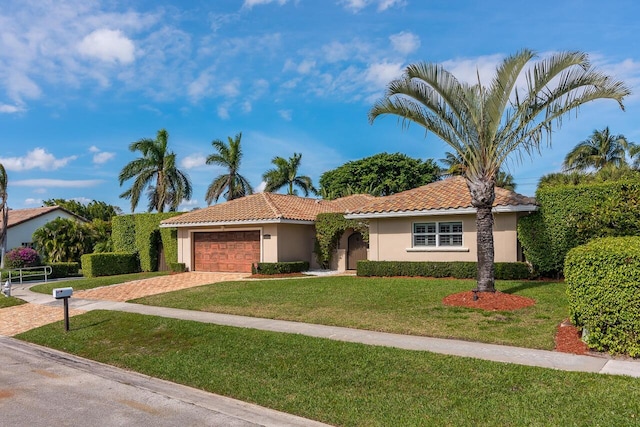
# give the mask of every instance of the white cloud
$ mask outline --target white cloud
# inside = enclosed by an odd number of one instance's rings
[[[353,12],[354,13],[356,13],[363,9],[369,4],[371,3],[371,0],[342,0],[340,3],[344,5],[345,8]]]
[[[97,152],[93,157],[93,163],[98,164],[102,164],[107,162],[115,157],[115,153],[109,152]]]
[[[418,36],[410,32],[399,32],[401,33],[394,34],[389,37],[393,47],[393,49],[402,54],[408,54],[413,52],[420,47],[420,40]]]
[[[194,154],[184,157],[181,162],[181,166],[186,169],[191,169],[202,166],[206,164],[206,157],[201,154]]]
[[[230,117],[229,110],[228,112],[228,107],[224,106],[219,106],[217,109],[217,113],[218,117],[224,120],[228,120]]]
[[[43,204],[43,200],[41,199],[28,198],[24,200],[24,203],[25,205],[40,206]]]
[[[278,114],[285,120],[287,121],[291,121],[292,119],[292,110],[278,110]]]
[[[245,0],[243,4],[242,8],[247,9],[251,9],[254,7],[252,6],[260,5],[264,5],[272,3],[277,3],[281,6],[287,3],[289,1],[287,0]]]
[[[401,63],[395,63],[384,62],[380,63],[376,63],[369,66],[365,73],[365,80],[372,83],[379,88],[384,88],[391,81],[401,76],[403,72],[403,68]]]
[[[188,85],[187,92],[190,98],[197,100],[202,98],[211,93],[211,85],[212,77],[210,71],[206,70],[199,75],[195,80]]]
[[[266,187],[266,181],[262,181],[258,186],[253,189],[254,193],[261,193],[265,191]]]
[[[238,96],[240,92],[239,88],[240,84],[240,80],[238,79],[233,79],[233,80],[222,86],[221,90],[222,94],[228,97],[234,97]]]
[[[398,6],[398,7],[406,5],[406,1],[404,0],[379,0],[378,3],[378,11],[384,11],[394,6]]]
[[[242,111],[245,113],[250,113],[252,110],[252,105],[250,101],[246,101],[242,103]]]
[[[474,84],[478,83],[478,74],[483,85],[486,86],[490,84],[490,79],[494,76],[496,68],[505,57],[500,54],[493,54],[495,55],[482,56],[475,58],[469,58],[449,60],[441,63],[444,68],[450,72],[459,80],[470,84]]]
[[[94,146],[91,146],[89,149],[90,152],[95,153],[99,153],[101,151],[98,147]]]
[[[7,114],[11,114],[18,113],[26,111],[25,108],[17,105],[1,104],[0,105],[0,113]]]
[[[79,52],[84,55],[98,59],[102,61],[114,63],[119,62],[123,64],[128,64],[134,61],[135,57],[135,48],[134,43],[119,30],[101,29],[94,31],[83,38],[78,47]]]
[[[93,187],[104,182],[103,180],[71,180],[49,179],[31,179],[27,180],[20,180],[14,181],[10,184],[17,186],[32,187],[45,187],[68,188],[84,188]]]
[[[55,170],[60,168],[66,166],[68,162],[75,160],[78,156],[71,156],[59,159],[54,158],[56,157],[42,148],[36,148],[23,157],[16,157],[0,158],[0,162],[4,165],[7,170],[14,171],[21,171],[34,169],[49,170]]]

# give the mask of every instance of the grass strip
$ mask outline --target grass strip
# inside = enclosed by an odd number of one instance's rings
[[[67,281],[56,281],[44,283],[31,287],[30,290],[40,293],[51,294],[53,289],[56,288],[70,286],[76,291],[89,289],[132,281],[155,277],[169,274],[169,272],[143,272],[137,273],[119,275],[98,277],[92,278],[75,279]]]
[[[476,281],[468,280],[408,278],[372,278],[335,276],[318,278],[225,282],[137,299],[136,303],[185,309],[305,322],[405,334],[458,339],[542,349],[553,349],[556,327],[568,316],[565,283],[502,281],[497,283],[498,290],[535,299],[537,303],[531,307],[511,312],[505,311],[491,312],[477,309],[443,306],[442,299],[447,295],[472,289]]]
[[[65,333],[61,322],[23,333],[18,338],[117,366],[283,411],[341,426],[401,426],[464,425],[482,426],[615,425],[637,425],[640,414],[640,383],[635,378],[570,372],[497,363],[472,359],[334,341],[303,336],[212,325],[195,322],[116,312],[95,311],[72,318],[72,331]]]
[[[4,308],[9,307],[20,305],[26,303],[26,302],[20,299],[13,297],[5,297],[4,295],[0,295],[0,308]]]

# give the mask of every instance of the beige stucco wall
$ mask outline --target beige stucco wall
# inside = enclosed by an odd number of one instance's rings
[[[391,218],[375,219],[370,220],[369,260],[406,261],[477,261],[476,225],[475,214],[461,215]],[[448,248],[412,248],[412,237],[413,223],[420,222],[447,222],[450,221],[462,221],[463,227],[463,242],[462,247]],[[495,262],[514,262],[518,260],[518,248],[516,227],[518,215],[514,213],[499,213],[494,215],[494,234]]]
[[[192,237],[194,232],[238,231],[259,230],[261,238],[261,262],[312,261],[315,233],[314,225],[294,224],[263,224],[261,225],[243,227],[231,226],[205,227],[179,228],[177,233],[178,253],[178,262],[184,263],[188,269],[192,271],[193,261],[193,248]]]

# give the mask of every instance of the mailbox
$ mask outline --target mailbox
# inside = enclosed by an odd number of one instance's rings
[[[59,299],[67,298],[71,297],[73,292],[73,288],[71,287],[67,287],[65,288],[57,288],[53,289],[53,296],[54,298]]]

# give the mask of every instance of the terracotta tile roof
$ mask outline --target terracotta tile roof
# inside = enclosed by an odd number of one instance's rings
[[[47,206],[43,207],[22,209],[10,209],[8,215],[8,228],[9,228],[22,223],[46,214],[58,210],[60,210],[70,215],[75,215],[59,206]],[[0,217],[0,227],[2,222]],[[79,217],[78,218],[85,220]]]
[[[370,203],[354,209],[350,214],[367,214],[437,210],[442,210],[466,208],[472,208],[470,193],[464,178],[458,176],[435,182],[413,189],[387,196],[378,198]],[[494,207],[505,206],[536,205],[535,199],[511,191],[496,187]]]
[[[244,222],[250,223],[255,222],[281,220],[306,221],[314,221],[319,213],[332,212],[345,212],[351,208],[359,206],[372,200],[374,196],[362,195],[356,195],[330,201],[295,196],[264,192],[251,195],[187,213],[161,221],[164,226],[191,224],[231,223]]]

